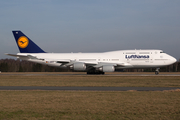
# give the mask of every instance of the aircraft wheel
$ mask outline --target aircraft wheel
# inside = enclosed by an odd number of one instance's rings
[[[159,73],[159,69],[161,68],[156,68],[155,73],[157,76]]]
[[[102,74],[102,75],[106,73],[98,71],[88,71],[87,74],[95,74],[93,75],[98,74]]]
[[[106,73],[104,72],[100,73],[103,75]]]
[[[155,71],[155,74],[158,75],[160,73],[157,71]]]

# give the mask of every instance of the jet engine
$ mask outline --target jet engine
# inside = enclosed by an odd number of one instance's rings
[[[107,72],[114,72],[115,70],[114,66],[107,65],[105,66],[101,66],[103,67],[99,68],[100,71]]]
[[[82,71],[86,70],[86,65],[83,63],[75,63],[71,66],[69,67],[72,69],[78,71]]]

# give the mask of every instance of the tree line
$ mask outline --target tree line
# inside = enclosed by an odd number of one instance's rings
[[[45,65],[40,64],[26,61],[17,59],[18,60],[12,59],[1,59],[0,62],[0,71],[3,72],[69,72],[73,70],[66,68],[68,69],[63,69],[56,67],[52,67]],[[160,70],[160,72],[180,72],[180,60],[175,63],[171,65],[164,67],[163,66]],[[122,71],[129,72],[154,72],[155,70],[155,68],[151,68],[153,69],[126,69]]]
[[[45,65],[40,64],[26,61],[17,59],[18,60],[12,59],[1,59],[0,62],[0,71],[3,72],[66,72],[71,70],[69,69],[61,69],[57,67],[52,67]]]

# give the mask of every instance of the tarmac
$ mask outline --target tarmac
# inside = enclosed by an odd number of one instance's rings
[[[171,90],[175,90],[180,89],[180,87],[65,87],[49,86],[0,86],[0,90],[52,90],[69,91],[132,91],[130,90],[139,91],[158,91]]]
[[[49,73],[0,73],[0,76],[10,76],[8,75],[15,76],[136,76],[134,77],[139,76],[180,76],[180,75],[179,71],[178,73],[170,74],[166,73],[168,74],[160,74],[156,75],[152,73],[150,74],[139,73],[137,74],[127,74],[129,73],[123,74],[124,73],[118,74],[120,73],[114,74],[109,74],[109,73],[102,75],[95,75],[91,74],[93,75],[89,75],[82,73],[73,73],[75,74],[71,73],[72,74],[64,73],[66,74],[62,73],[58,74],[59,73],[51,73],[47,72]]]

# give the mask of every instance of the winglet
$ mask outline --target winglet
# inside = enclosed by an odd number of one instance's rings
[[[43,50],[30,39],[24,34],[20,31],[12,31],[17,44],[20,52],[23,53],[45,53]]]

